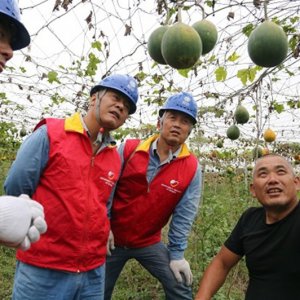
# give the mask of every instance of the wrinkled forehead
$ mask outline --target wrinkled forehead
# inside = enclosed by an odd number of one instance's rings
[[[185,118],[189,120],[191,123],[192,125],[193,121],[192,123],[192,118],[187,114],[183,112],[177,110],[167,109],[166,111],[165,109],[164,115],[180,116],[181,118]]]
[[[270,170],[281,168],[283,168],[293,173],[293,169],[292,166],[288,160],[281,156],[277,155],[267,155],[257,159],[253,172],[254,176],[257,172],[258,171],[263,169]]]

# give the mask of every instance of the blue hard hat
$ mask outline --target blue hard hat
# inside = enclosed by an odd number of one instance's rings
[[[161,117],[166,110],[173,110],[182,112],[188,115],[192,120],[194,125],[195,124],[197,123],[197,104],[192,95],[186,92],[182,92],[177,94],[176,94],[169,97],[165,103],[165,104],[159,111],[159,116]]]
[[[138,94],[137,81],[132,77],[128,75],[126,75],[114,74],[107,77],[102,80],[96,85],[91,89],[90,94],[91,95],[103,88],[109,88],[117,91],[120,92],[128,98],[130,105],[130,109],[129,114],[133,114],[136,110],[136,106],[138,99]]]
[[[27,30],[20,20],[20,12],[17,1],[15,0],[1,0],[0,3],[0,19],[5,19],[14,26],[15,30],[15,34],[12,38],[11,46],[13,50],[18,50],[23,48],[29,45],[30,41],[30,36]]]

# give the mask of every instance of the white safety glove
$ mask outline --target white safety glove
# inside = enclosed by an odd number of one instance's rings
[[[23,194],[18,197],[10,196],[0,196],[0,242],[5,245],[11,247],[20,248],[25,251],[30,248],[31,244],[39,240],[40,238],[40,234],[45,233],[47,229],[47,225],[44,219],[44,213],[43,206],[37,202],[31,199],[26,195]]]
[[[177,281],[180,283],[184,282],[187,286],[191,286],[192,285],[193,277],[190,267],[189,263],[183,258],[184,259],[176,260],[171,260],[170,263],[170,268],[172,271]]]
[[[111,256],[111,250],[114,250],[115,249],[114,240],[114,236],[112,231],[110,230],[108,239],[107,244],[107,255]]]

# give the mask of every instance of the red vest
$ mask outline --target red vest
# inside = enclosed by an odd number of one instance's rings
[[[161,240],[161,230],[167,223],[174,210],[194,176],[197,169],[198,162],[196,157],[190,153],[186,145],[183,145],[182,149],[178,157],[170,163],[164,164],[149,185],[147,181],[146,176],[149,160],[149,151],[151,143],[158,137],[154,136],[144,142],[137,147],[133,155],[130,155],[128,149],[132,149],[137,144],[136,140],[128,140],[125,145],[124,150],[124,167],[121,177],[118,182],[112,209],[111,226],[114,236],[116,245],[132,248],[138,248],[151,245]]]
[[[101,265],[105,262],[107,240],[109,229],[109,222],[107,216],[106,204],[113,187],[119,176],[121,162],[116,147],[107,147],[94,157],[88,136],[82,126],[79,115],[75,114],[74,116],[65,120],[53,119],[46,119],[47,128],[50,146],[48,163],[40,178],[39,184],[33,196],[38,201],[44,206],[45,216],[48,226],[48,230],[37,243],[32,244],[31,248],[25,252],[19,250],[16,257],[23,262],[40,267],[74,272],[91,270]]]

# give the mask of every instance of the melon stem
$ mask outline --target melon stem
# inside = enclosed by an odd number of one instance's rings
[[[182,9],[181,4],[178,8],[178,22],[181,23],[182,23]]]
[[[164,24],[165,25],[169,25],[170,19],[171,14],[169,9],[167,9],[166,20]]]
[[[265,20],[268,20],[267,7],[267,3],[268,5],[269,0],[265,0],[264,3],[264,12]]]

